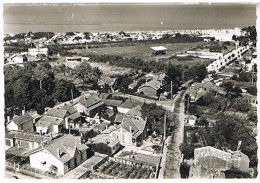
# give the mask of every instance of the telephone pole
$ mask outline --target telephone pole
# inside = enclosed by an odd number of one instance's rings
[[[172,87],[173,83],[171,80],[171,101],[173,97],[172,95],[173,85]]]

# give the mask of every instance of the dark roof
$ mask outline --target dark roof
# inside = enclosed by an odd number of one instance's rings
[[[17,139],[25,140],[38,143],[41,143],[45,141],[49,142],[53,139],[50,137],[45,136],[41,135],[28,133],[22,132],[14,131],[10,133],[15,135],[13,136]]]
[[[9,132],[5,132],[5,138],[8,139],[12,139],[16,136],[15,135],[14,133],[9,133],[11,132],[7,133]]]
[[[71,114],[78,112],[77,111],[71,104],[67,104],[65,103],[61,108],[62,110],[66,110]]]
[[[141,105],[144,103],[137,100],[131,99],[127,99],[124,103],[119,106],[123,108],[127,108],[131,109],[135,107],[136,106]]]
[[[70,119],[74,120],[77,119],[81,117],[81,114],[77,112],[72,114],[66,117],[69,119]]]
[[[68,161],[73,158],[76,151],[82,152],[89,148],[88,147],[80,142],[80,138],[75,137],[71,135],[65,135],[55,140],[54,140],[45,146],[44,149],[45,149],[59,160],[63,163],[67,162]],[[59,151],[59,155],[58,153]]]
[[[68,116],[69,114],[67,110],[59,109],[52,108],[48,108],[47,112],[46,113],[47,116],[50,116],[60,118],[64,118]]]
[[[30,114],[26,113],[25,114],[20,116],[16,115],[13,117],[13,122],[18,125],[20,125],[27,122],[32,122],[33,124],[33,118]]]
[[[115,100],[107,99],[103,99],[103,101],[106,105],[111,106],[118,106],[122,104],[123,102],[120,100]]]
[[[98,130],[103,131],[107,128],[105,127],[108,127],[108,123],[107,122],[103,122],[98,125],[97,126]]]
[[[104,102],[102,102],[100,98],[96,96],[92,95],[93,96],[89,96],[86,100],[84,96],[80,98],[79,102],[86,107],[89,108],[95,105],[95,106],[99,106],[104,104]]]
[[[134,116],[141,116],[142,115],[142,111],[141,113],[142,109],[140,105],[138,105],[136,106],[126,113],[127,115]]]
[[[56,125],[60,125],[63,121],[63,119],[57,117],[47,116],[43,116],[43,117],[39,119],[39,120],[36,124],[36,125],[40,122],[47,122],[52,123]]]
[[[121,113],[117,113],[115,117],[115,120],[113,121],[118,122],[122,123],[124,117],[126,117],[126,115]]]
[[[162,85],[162,83],[160,81],[156,80],[152,80],[140,86],[139,89],[143,88],[144,87],[150,87],[156,90],[160,89]]]
[[[123,128],[134,135],[138,132],[141,131],[143,131],[145,127],[146,123],[146,121],[140,118],[127,117],[123,119],[123,123],[121,125]],[[131,133],[130,131],[130,126],[132,131]]]

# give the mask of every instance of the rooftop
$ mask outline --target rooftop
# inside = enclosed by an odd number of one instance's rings
[[[157,51],[166,51],[168,49],[162,46],[157,46],[155,47],[151,47],[152,50]]]
[[[18,125],[25,123],[29,121],[33,122],[33,118],[30,114],[26,113],[25,114],[20,116],[16,115],[14,115],[13,120],[14,123]]]

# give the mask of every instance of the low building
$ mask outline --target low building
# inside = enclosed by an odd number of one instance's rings
[[[118,106],[117,107],[118,112],[123,113],[124,113],[124,114],[128,112],[133,108],[139,105],[142,106],[143,104],[144,103],[137,100],[129,98],[129,100],[128,98],[125,102]]]
[[[104,109],[105,105],[105,103],[99,99],[99,97],[92,95],[87,98],[84,96],[80,98],[79,102],[74,105],[74,106],[79,113],[83,113],[88,116],[93,117],[98,113]]]
[[[232,168],[235,168],[239,170],[244,172],[248,172],[249,170],[249,158],[243,153],[239,151],[231,151],[229,150],[225,151],[217,149],[213,147],[208,146],[206,147],[198,148],[194,150],[194,167],[192,167],[192,175],[190,175],[190,177],[195,178],[218,178],[218,177],[223,171],[228,170]]]
[[[109,155],[113,155],[116,151],[117,152],[120,147],[120,143],[118,139],[112,136],[106,134],[102,134],[95,137],[90,140],[90,144],[92,151],[97,152],[103,154]]]
[[[17,115],[14,116],[12,120],[10,120],[7,124],[7,130],[26,131],[32,131],[34,130],[33,125],[34,120],[32,116],[30,114],[26,113],[23,111],[21,116]]]
[[[48,52],[48,48],[29,48],[28,50],[28,54],[35,57],[36,56],[40,55],[44,55],[47,56]]]
[[[193,115],[188,115],[186,119],[187,119],[187,124],[186,122],[185,126],[195,126],[196,120],[197,122],[197,117]]]
[[[153,49],[153,54],[156,55],[162,54],[166,54],[167,48],[166,48],[162,46],[157,46],[155,47],[151,47],[152,51]]]
[[[63,175],[78,166],[82,163],[88,159],[90,153],[88,147],[80,142],[80,138],[75,137],[71,135],[65,135],[61,137],[52,141],[46,145],[39,148],[31,152],[29,157],[30,159],[30,164],[31,168],[33,168],[41,170],[45,172],[45,171],[57,173],[55,174],[59,175]]]
[[[147,122],[146,118],[144,121],[142,118],[138,118],[128,117],[127,118],[123,118],[123,122],[117,127],[112,130],[111,135],[119,140],[122,145],[134,145],[138,146],[142,144],[143,139],[146,138],[147,134]]]
[[[157,80],[152,80],[140,86],[137,91],[139,93],[146,95],[150,97],[157,98],[161,95],[160,94],[164,92],[164,88],[162,82],[161,82]]]
[[[14,132],[10,132],[10,134],[14,134],[14,138],[15,146],[20,147],[31,150],[36,149],[40,147],[46,143],[48,143],[54,138],[50,137],[44,136],[33,133],[29,133],[13,131]]]

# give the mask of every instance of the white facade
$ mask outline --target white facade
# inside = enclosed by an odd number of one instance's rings
[[[48,52],[48,48],[29,48],[28,51],[29,55],[33,56],[42,55],[47,55]]]
[[[16,124],[12,121],[11,122],[7,124],[7,130],[9,130],[12,131],[10,130],[18,131],[18,125]]]
[[[40,169],[38,170],[46,171],[50,171],[50,167],[53,165],[57,167],[58,168],[57,170],[59,175],[64,175],[64,164],[60,161],[54,156],[52,154],[45,150],[32,154],[29,156],[30,160],[30,164],[31,168]]]

